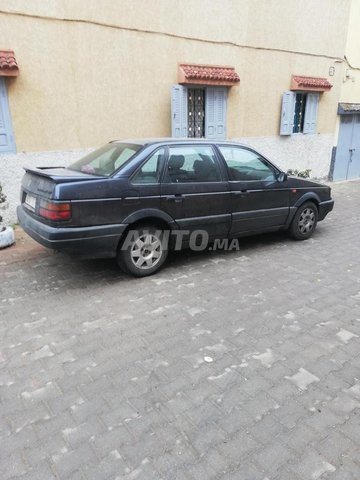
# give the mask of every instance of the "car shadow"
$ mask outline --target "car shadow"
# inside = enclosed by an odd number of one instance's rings
[[[265,233],[237,239],[238,243],[238,249],[230,249],[218,248],[214,250],[211,245],[203,251],[195,251],[187,248],[180,251],[170,251],[165,267],[155,276],[162,276],[178,274],[180,270],[184,271],[187,268],[195,268],[205,263],[210,260],[236,258],[245,254],[250,257],[260,250],[265,250],[272,246],[286,246],[290,242],[296,244],[301,243],[290,239],[286,232],[274,232],[270,233]],[[132,282],[147,281],[147,278],[140,279],[128,275],[121,271],[117,264],[115,259],[80,259],[58,252],[52,256],[52,261],[47,263],[47,267],[60,269],[59,276],[68,275],[72,278],[86,278],[86,283],[87,287],[97,283],[106,283],[111,284],[121,282]],[[312,238],[317,239],[323,235],[319,227]],[[84,288],[72,280],[72,289]]]
[[[139,281],[140,279],[130,276],[120,270],[115,259],[82,259],[59,252],[53,252],[38,262],[38,266],[45,267],[48,272],[56,269],[59,277],[67,276],[72,279],[78,279],[86,277],[87,286],[97,283],[100,279],[110,283],[122,281]],[[201,251],[195,251],[188,248],[178,251],[170,251],[165,267],[156,275],[164,275],[173,269],[177,270],[205,262],[209,259],[232,256],[237,256],[245,252],[250,253],[261,247],[281,242],[287,237],[281,232],[264,234],[238,239],[238,249],[227,250],[223,248],[218,248],[214,250],[212,245]],[[72,281],[72,287],[77,288],[82,288],[81,285],[77,286],[76,281]]]
[[[231,248],[216,248],[212,245],[201,251],[195,251],[188,248],[180,251],[174,251],[170,252],[167,262],[169,266],[180,267],[188,263],[204,262],[208,259],[213,259],[217,257],[224,257],[238,256],[245,253],[250,254],[257,249],[271,245],[280,243],[285,241],[289,241],[289,238],[285,232],[278,232],[274,233],[266,233],[235,239],[234,244],[232,244],[232,240],[229,240],[228,244]]]

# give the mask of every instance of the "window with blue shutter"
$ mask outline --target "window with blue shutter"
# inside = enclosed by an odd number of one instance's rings
[[[5,152],[16,152],[13,133],[12,129],[10,113],[7,96],[5,81],[3,78],[0,78],[0,153]]]
[[[308,93],[307,95],[306,102],[304,122],[303,131],[304,134],[315,134],[316,130],[318,110],[319,98],[319,93]]]
[[[174,85],[172,88],[171,109],[172,129],[172,137],[176,138],[180,138],[187,137],[188,131],[187,116],[188,118],[187,107],[187,88],[181,85]]]
[[[172,137],[176,138],[189,137],[203,137],[211,139],[226,139],[226,133],[227,95],[227,87],[187,87],[180,85],[174,85],[172,88],[171,111],[172,121]],[[205,93],[205,109],[203,99]]]
[[[280,135],[289,135],[296,133],[312,134],[316,133],[319,98],[319,93],[303,92],[288,91],[283,93],[280,128]]]

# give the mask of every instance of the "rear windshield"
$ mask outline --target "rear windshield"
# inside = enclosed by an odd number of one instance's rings
[[[110,143],[94,151],[67,167],[69,169],[93,175],[110,176],[130,159],[136,152],[142,148],[142,145],[119,143]]]

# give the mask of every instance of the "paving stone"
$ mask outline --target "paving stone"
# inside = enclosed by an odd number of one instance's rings
[[[245,455],[252,450],[254,450],[259,447],[259,443],[252,439],[250,435],[245,432],[238,431],[229,439],[225,441],[218,445],[218,448],[221,454],[225,456],[229,460],[230,464],[236,464],[240,463],[241,457]]]
[[[19,477],[15,477],[19,480],[56,480],[56,478],[53,472],[50,468],[48,464],[45,462],[40,464],[35,467],[31,468],[23,475]]]
[[[71,449],[59,432],[45,440],[47,442],[38,441],[34,441],[26,447],[23,451],[23,455],[29,465],[34,466],[34,467],[43,464],[48,460],[63,454],[71,450]]]
[[[84,444],[76,450],[62,452],[58,455],[52,457],[53,462],[55,471],[57,472],[61,479],[69,478],[71,474],[75,473],[80,468],[83,466],[89,466],[92,464],[94,467],[98,462],[92,450],[88,444]]]
[[[256,456],[256,462],[267,472],[271,475],[275,476],[276,472],[281,468],[287,465],[287,464],[295,455],[293,451],[283,445],[279,441],[275,440],[270,444],[264,448],[261,448]]]
[[[220,477],[218,477],[222,480],[237,480],[241,479],[252,480],[264,480],[264,474],[260,467],[255,466],[248,462],[243,462],[231,471],[226,473]]]
[[[260,419],[257,423],[248,429],[252,437],[263,444],[267,444],[273,440],[279,435],[287,431],[287,428],[282,425],[278,418],[273,415],[266,415]]]
[[[110,260],[82,261],[44,250],[18,229],[18,244],[1,252],[0,275],[3,279],[0,306],[0,463],[1,479],[42,480],[171,480],[228,479],[245,480],[358,480],[360,476],[360,407],[360,345],[359,298],[360,245],[358,240],[359,220],[354,213],[360,209],[360,181],[334,184],[335,208],[308,242],[295,242],[279,233],[240,239],[240,251],[194,253],[187,251],[170,255],[168,266],[154,277],[134,280],[124,276]]]
[[[80,445],[87,442],[91,439],[101,436],[106,432],[106,428],[96,417],[94,418],[74,427],[66,428],[61,431],[63,437],[66,442],[70,444],[72,448],[76,449]]]
[[[308,452],[306,449],[306,452],[297,463],[290,467],[295,473],[301,476],[301,478],[310,478],[316,480],[323,476],[326,472],[332,473],[336,471],[336,467],[327,461],[326,457],[320,456],[317,452],[309,450]]]
[[[73,419],[69,413],[65,412],[60,415],[55,416],[41,420],[36,422],[33,427],[37,436],[41,439],[45,439],[50,436],[57,433],[66,428],[72,428],[75,424]]]
[[[2,464],[1,475],[2,479],[7,480],[11,478],[17,477],[26,473],[26,467],[19,452],[15,452],[2,460]]]
[[[85,480],[105,480],[110,478],[114,478],[118,475],[125,474],[128,468],[126,463],[125,463],[118,450],[114,449],[115,450],[110,451],[108,455],[94,465],[88,465],[86,464],[82,465],[82,470]]]
[[[25,408],[22,406],[21,410],[16,410],[10,413],[3,413],[3,415],[6,415],[8,421],[12,428],[15,433],[18,433],[28,425],[30,425],[42,420],[43,421],[50,419],[50,414],[49,410],[44,403],[39,403],[34,406]]]
[[[90,438],[93,448],[97,455],[101,458],[110,453],[113,449],[118,449],[125,444],[129,444],[134,442],[134,438],[128,431],[124,426],[120,426],[113,429],[108,430],[103,433],[92,436],[95,438]]]
[[[345,435],[358,445],[360,449],[360,438],[359,419],[358,415],[352,415],[349,420],[348,420],[343,424],[339,426],[339,431]]]
[[[294,428],[279,435],[279,439],[285,446],[289,446],[293,451],[298,452],[302,451],[306,445],[310,445],[315,443],[319,438],[319,434],[303,423],[299,422]]]
[[[346,452],[351,452],[355,448],[356,448],[352,440],[341,433],[335,430],[331,430],[326,438],[320,442],[316,442],[314,445],[317,451],[322,455],[326,457],[329,461],[335,465],[341,463],[341,456]]]

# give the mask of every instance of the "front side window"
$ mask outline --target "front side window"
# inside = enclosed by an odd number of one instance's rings
[[[131,182],[134,184],[152,184],[161,182],[160,181],[161,170],[163,163],[164,156],[165,152],[163,147],[152,154],[144,164],[140,168],[135,174]]]
[[[179,147],[169,147],[169,156],[167,168],[167,179],[172,183],[206,182],[213,182],[220,181],[221,179],[219,168],[213,149],[209,146],[183,146]]]
[[[69,169],[93,175],[109,176],[111,175],[122,166],[143,147],[140,145],[121,143],[110,143],[94,151],[67,167]]]
[[[231,146],[220,146],[219,148],[221,153],[224,158],[229,170],[229,174],[230,180],[237,181],[272,181],[276,179],[275,171],[260,155],[253,151],[242,148]]]

